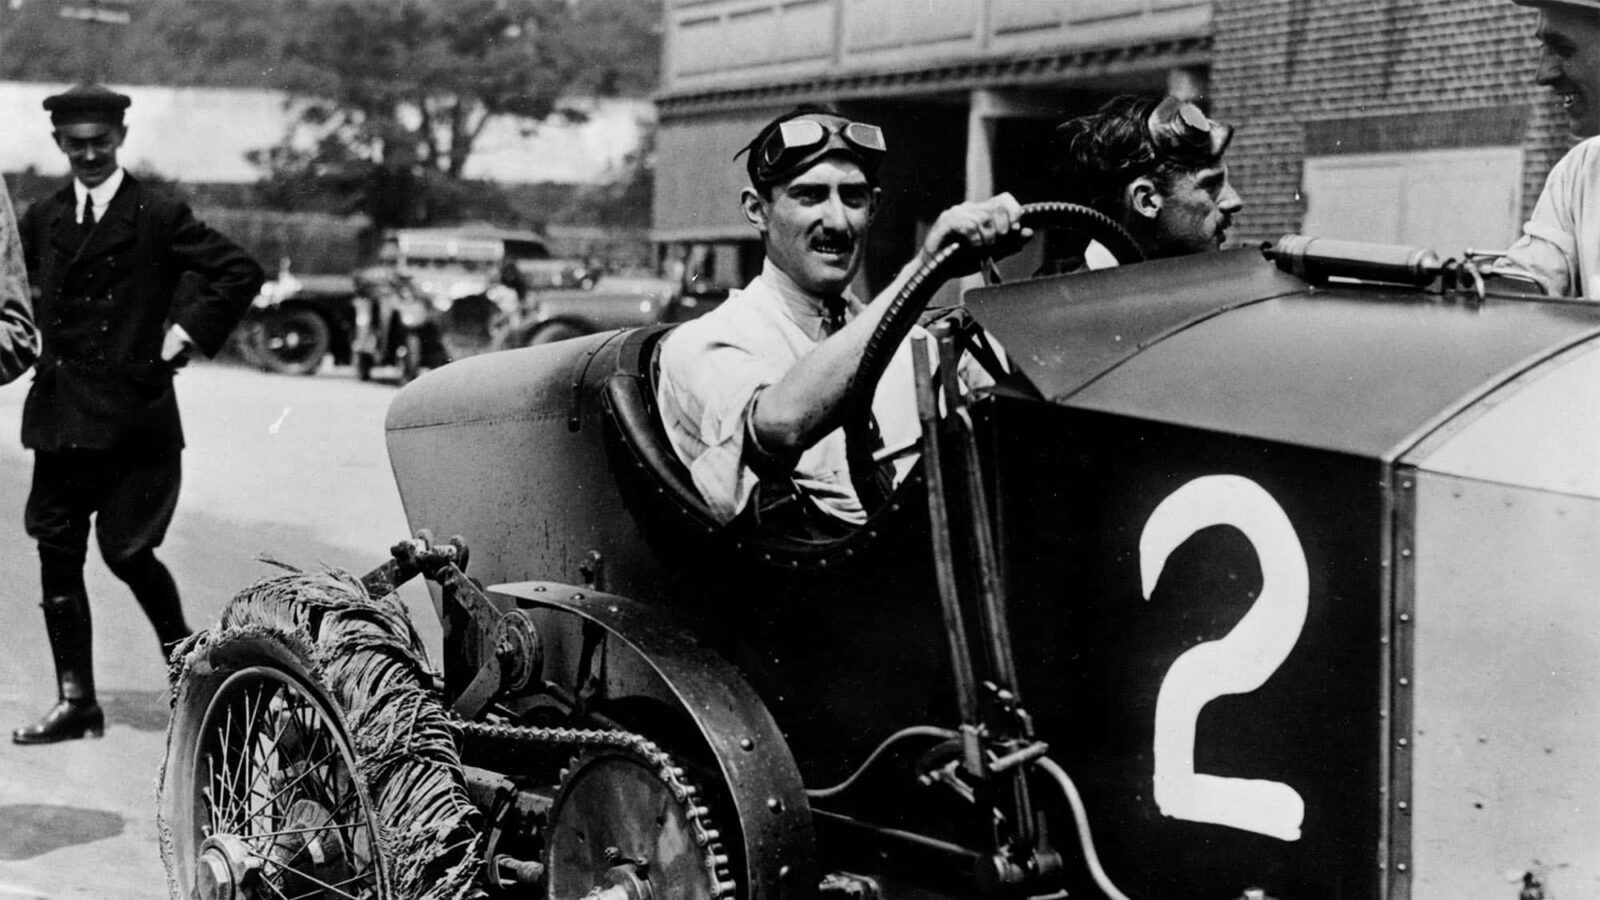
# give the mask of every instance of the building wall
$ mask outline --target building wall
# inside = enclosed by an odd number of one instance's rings
[[[1240,241],[1268,240],[1300,229],[1305,211],[1303,169],[1307,154],[1369,153],[1397,150],[1423,152],[1452,148],[1509,145],[1523,149],[1522,216],[1530,211],[1550,167],[1572,144],[1548,91],[1531,83],[1538,53],[1532,35],[1537,14],[1504,0],[1215,0],[1211,92],[1214,114],[1241,126],[1229,153],[1230,169],[1248,207],[1231,237]]]
[[[667,0],[663,93],[673,94],[743,87],[760,82],[780,82],[918,67],[939,63],[1056,53],[1073,49],[1129,46],[1150,40],[1204,32],[1210,13],[1210,0]]]
[[[803,102],[831,103],[846,115],[882,125],[890,138],[890,159],[882,174],[886,202],[874,228],[865,271],[866,287],[880,288],[898,268],[942,208],[968,198],[1009,189],[1025,200],[1044,199],[1048,129],[1063,118],[1092,110],[1116,93],[1159,93],[1173,83],[1202,84],[1210,56],[1211,0],[667,0],[664,11],[663,84],[656,98],[658,119],[653,236],[673,252],[731,242],[753,245],[759,237],[740,214],[736,198],[746,182],[743,162],[732,157],[774,115]],[[736,286],[755,273],[745,265],[720,267],[718,275]],[[738,259],[758,260],[759,254],[741,248]]]

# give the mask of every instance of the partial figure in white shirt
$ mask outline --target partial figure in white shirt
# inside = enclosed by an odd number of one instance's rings
[[[1553,167],[1529,221],[1496,272],[1530,276],[1552,297],[1600,297],[1600,205],[1600,146],[1593,138],[1600,133],[1600,0],[1514,0],[1520,5],[1538,8],[1539,16],[1536,35],[1543,51],[1533,80],[1556,94],[1573,136],[1588,139],[1577,145]]]
[[[0,178],[0,384],[10,383],[26,372],[36,362],[39,352],[39,337],[32,310],[32,300],[18,224],[4,180]]]
[[[1016,249],[1032,233],[1021,225],[1021,206],[1008,194],[952,207],[935,219],[918,254],[877,298],[864,304],[849,291],[862,263],[868,231],[883,199],[876,175],[888,147],[879,127],[850,120],[825,107],[807,106],[789,112],[765,126],[745,150],[750,184],[739,197],[744,216],[762,237],[766,260],[762,273],[711,313],[679,326],[662,344],[658,401],[667,434],[706,503],[719,520],[729,523],[748,511],[759,515],[758,485],[787,488],[819,535],[860,523],[869,513],[848,464],[843,430],[848,385],[887,306],[924,260],[955,239],[999,257]],[[875,393],[872,409],[885,448],[901,447],[918,436],[909,340],[898,349]],[[892,480],[902,479],[915,459],[903,456],[893,464]],[[970,387],[984,380],[969,363],[962,374]]]
[[[1065,121],[1056,128],[1052,143],[1058,199],[1090,207],[1108,216],[1128,232],[1147,260],[1218,250],[1244,202],[1231,183],[1223,156],[1233,135],[1233,126],[1210,119],[1197,105],[1171,96],[1160,98],[1123,95],[1106,102],[1097,112]],[[1117,265],[1117,259],[1101,244],[1083,239],[1062,241],[1052,233],[1045,273],[1055,274],[1082,269],[1099,269]]]

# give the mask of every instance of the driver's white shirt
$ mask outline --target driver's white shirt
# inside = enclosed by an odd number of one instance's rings
[[[1531,216],[1524,226],[1522,235],[1509,250],[1506,259],[1495,268],[1518,270],[1532,275],[1554,296],[1600,297],[1600,204],[1600,136],[1580,142],[1553,167]]]
[[[827,336],[823,302],[805,291],[768,261],[760,275],[706,316],[679,325],[662,344],[656,397],[665,429],[677,454],[689,470],[696,488],[720,522],[730,522],[743,510],[760,479],[744,461],[747,420],[756,392],[774,383]],[[793,473],[794,483],[827,513],[854,524],[866,519],[850,478],[843,429],[835,429],[802,454]],[[920,437],[908,336],[896,352],[878,386],[872,405],[885,448],[904,447]],[[964,360],[962,383],[974,386],[991,383],[980,367]],[[894,459],[896,483],[903,479],[917,459],[913,452]],[[847,293],[850,319],[862,309],[862,304]],[[918,326],[910,335],[927,334]]]
[[[1117,267],[1120,265],[1118,260],[1108,249],[1098,242],[1091,240],[1086,247],[1083,256],[1085,267],[1090,270],[1099,270]]]

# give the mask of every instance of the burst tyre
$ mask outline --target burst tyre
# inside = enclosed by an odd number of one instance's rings
[[[397,600],[367,600],[358,583],[337,576],[297,574],[267,580],[235,597],[217,627],[190,640],[173,664],[174,703],[159,791],[158,826],[171,894],[183,900],[251,900],[284,897],[359,900],[460,900],[472,891],[481,853],[477,813],[466,796],[452,731],[428,683],[418,640]]]

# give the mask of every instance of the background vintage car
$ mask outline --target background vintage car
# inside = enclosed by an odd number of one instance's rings
[[[590,285],[528,291],[518,315],[498,324],[494,339],[495,350],[537,345],[607,330],[686,320],[706,313],[725,297],[725,293],[686,294],[679,284],[667,279],[651,277],[586,273],[583,278]]]

